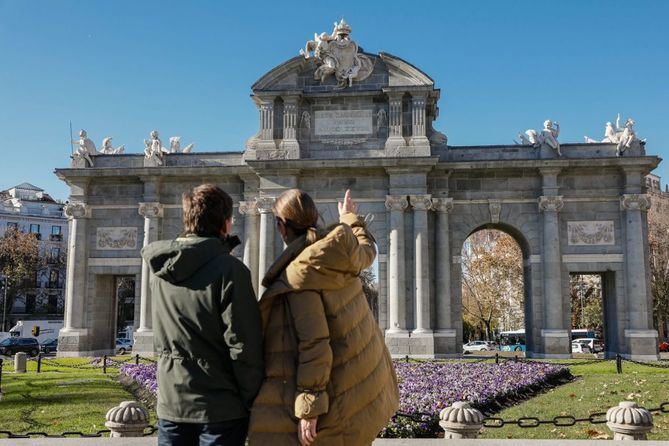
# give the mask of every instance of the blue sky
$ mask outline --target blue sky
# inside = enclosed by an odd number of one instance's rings
[[[440,116],[434,126],[448,135],[450,145],[510,144],[517,131],[538,127],[548,118],[561,122],[561,142],[582,142],[584,134],[601,139],[606,121],[613,120],[618,112],[636,120],[637,135],[648,140],[647,151],[669,159],[669,146],[662,138],[669,124],[669,60],[668,1],[514,1],[308,2],[140,1],[0,0],[0,139],[4,158],[0,170],[0,190],[28,180],[60,198],[67,198],[67,187],[52,174],[54,168],[69,165],[69,121],[76,131],[85,127],[98,146],[104,136],[113,136],[115,145],[126,144],[126,152],[141,152],[143,140],[154,127],[164,136],[181,135],[183,144],[195,141],[197,151],[242,150],[244,141],[257,131],[257,112],[249,97],[251,84],[269,69],[292,57],[315,32],[331,31],[333,21],[343,16],[353,28],[352,38],[367,52],[384,51],[402,57],[428,73],[441,89]],[[656,171],[669,181],[669,160]]]

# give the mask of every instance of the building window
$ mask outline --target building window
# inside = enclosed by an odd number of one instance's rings
[[[35,234],[40,233],[40,225],[38,224],[30,224],[30,233],[34,233]]]
[[[26,295],[25,302],[25,313],[31,313],[35,312],[36,298],[35,294],[30,293]]]
[[[49,287],[52,288],[59,288],[59,271],[57,270],[52,270],[50,271],[49,282]]]
[[[51,234],[54,235],[61,235],[62,233],[62,227],[60,226],[52,226],[51,230]]]
[[[18,223],[16,222],[7,222],[7,229],[13,229],[18,230]]]
[[[60,260],[60,256],[61,252],[60,248],[54,247],[53,246],[50,250],[49,257],[48,259],[49,263],[56,263]]]

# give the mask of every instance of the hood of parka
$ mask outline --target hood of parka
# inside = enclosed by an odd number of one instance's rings
[[[161,279],[173,284],[185,282],[211,261],[222,254],[229,254],[234,247],[240,244],[238,237],[234,236],[224,238],[214,237],[202,237],[194,235],[188,235],[172,240],[164,240],[151,243],[142,249],[142,256],[147,262],[152,273]]]
[[[303,236],[291,242],[274,264],[270,268],[263,281],[263,286],[270,287],[265,294],[272,295],[278,294],[291,290],[332,290],[341,289],[348,281],[357,279],[360,273],[351,261],[351,255],[357,245],[357,240],[350,226],[343,224],[337,224],[319,240],[311,245],[307,245]]]

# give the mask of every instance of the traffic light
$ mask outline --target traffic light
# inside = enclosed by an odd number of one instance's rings
[[[32,327],[32,334],[34,337],[38,337],[40,333],[40,327],[36,325]]]

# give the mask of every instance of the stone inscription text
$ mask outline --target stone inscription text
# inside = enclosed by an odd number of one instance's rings
[[[315,111],[315,135],[319,136],[336,135],[370,135],[373,133],[372,116],[372,110],[340,110],[336,111]]]

